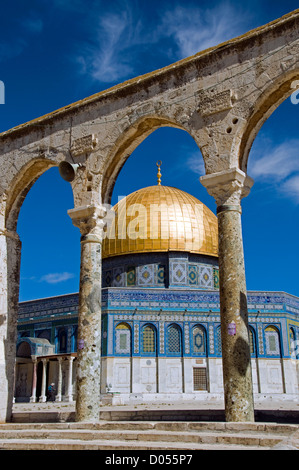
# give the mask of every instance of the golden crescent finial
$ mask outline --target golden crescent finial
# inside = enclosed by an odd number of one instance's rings
[[[161,185],[161,178],[162,174],[161,173],[160,168],[162,164],[162,162],[160,159],[156,164],[158,168],[157,179],[158,177],[158,185]]]

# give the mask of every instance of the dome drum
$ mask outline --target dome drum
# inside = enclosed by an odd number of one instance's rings
[[[216,258],[202,255],[197,255],[190,253],[171,252],[165,253],[160,253],[144,253],[107,258],[103,260],[103,287],[125,287],[162,288],[215,289],[219,289],[219,270]]]

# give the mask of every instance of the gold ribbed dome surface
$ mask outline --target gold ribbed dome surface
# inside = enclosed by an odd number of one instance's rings
[[[158,184],[138,190],[119,201],[114,207],[115,217],[111,225],[109,223],[103,243],[103,258],[126,254],[139,253],[174,251],[196,253],[218,257],[218,229],[217,218],[206,206],[193,196],[179,189]]]

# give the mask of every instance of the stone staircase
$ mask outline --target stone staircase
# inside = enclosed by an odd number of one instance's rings
[[[100,421],[96,423],[77,423],[73,422],[47,423],[10,423],[0,424],[0,450],[130,450],[134,451],[145,450],[167,451],[177,450],[185,452],[196,450],[270,450],[275,449],[290,450],[299,450],[299,426],[292,424],[260,423],[193,422],[184,422],[170,421],[166,422],[142,421],[137,422],[129,421]]]

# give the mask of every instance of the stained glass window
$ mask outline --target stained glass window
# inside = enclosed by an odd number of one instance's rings
[[[204,353],[206,348],[205,347],[205,333],[204,328],[200,326],[197,326],[193,328],[193,353],[196,354]]]
[[[176,354],[181,353],[181,331],[179,326],[174,324],[173,324],[168,327],[168,352],[170,353],[174,353]]]
[[[142,334],[142,351],[145,353],[155,353],[156,349],[156,336],[154,327],[150,325],[146,325],[143,329]]]
[[[125,323],[121,323],[116,326],[115,332],[116,346],[115,350],[117,354],[130,354],[131,350],[131,330],[129,325]]]
[[[269,355],[274,355],[279,356],[280,354],[280,349],[279,334],[277,329],[273,326],[270,326],[265,329],[266,353]]]

